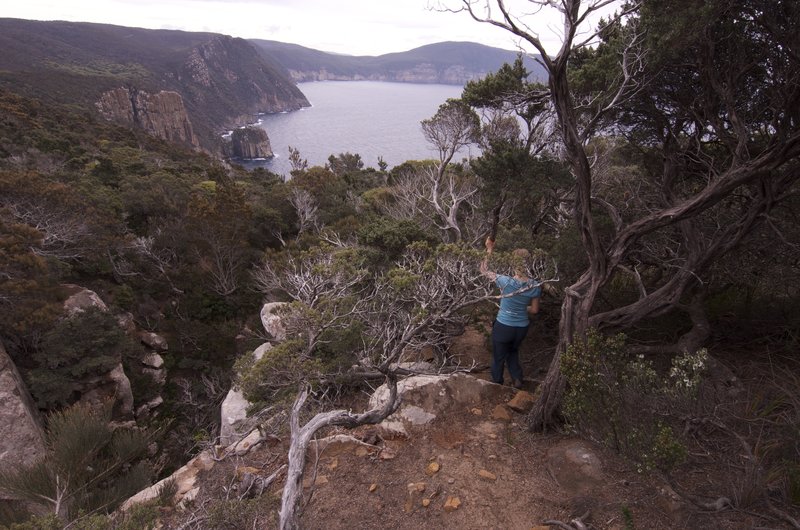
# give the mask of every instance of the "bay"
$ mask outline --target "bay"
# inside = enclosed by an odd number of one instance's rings
[[[260,166],[282,175],[288,175],[291,168],[289,161],[289,146],[298,149],[301,156],[312,166],[325,164],[329,156],[347,152],[360,155],[366,167],[378,167],[379,156],[391,167],[413,159],[437,158],[437,152],[424,138],[419,122],[433,116],[440,105],[450,98],[459,98],[463,87],[451,85],[397,83],[365,81],[323,81],[297,84],[313,106],[298,111],[260,116],[258,125],[264,128],[268,134],[275,157],[270,160],[245,162],[246,167]],[[477,146],[459,153],[455,160],[478,154]]]

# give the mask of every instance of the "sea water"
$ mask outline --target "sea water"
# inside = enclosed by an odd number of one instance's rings
[[[282,175],[288,175],[291,168],[288,157],[290,146],[299,150],[300,156],[308,161],[309,166],[325,165],[329,156],[348,152],[360,155],[366,167],[378,167],[379,158],[386,162],[389,168],[409,160],[437,158],[439,153],[423,137],[420,121],[433,117],[437,110],[447,99],[460,97],[463,87],[451,85],[398,83],[363,81],[327,81],[297,84],[313,106],[297,111],[259,116],[259,124],[268,134],[275,157],[268,160],[246,162],[247,168],[260,166]],[[477,147],[461,149],[454,161],[479,154]]]

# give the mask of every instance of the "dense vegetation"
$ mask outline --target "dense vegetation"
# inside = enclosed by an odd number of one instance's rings
[[[499,254],[490,265],[508,270],[514,246],[533,249],[530,271],[548,283],[543,312],[563,317],[540,338],[556,352],[530,427],[568,426],[631,457],[643,469],[671,473],[685,462],[691,445],[712,432],[735,461],[745,447],[748,484],[738,483],[731,501],[741,508],[787,506],[800,504],[800,411],[797,349],[800,326],[797,181],[800,174],[798,8],[791,2],[644,2],[639,13],[603,24],[597,48],[568,47],[548,63],[549,86],[532,81],[521,60],[466,86],[461,99],[447,101],[421,127],[439,158],[373,169],[353,153],[332,154],[325,167],[310,167],[295,150],[290,180],[261,170],[249,172],[101,122],[73,108],[2,91],[0,98],[0,335],[42,409],[56,410],[74,403],[80,380],[138,353],[104,316],[90,312],[76,321],[61,320],[67,282],[93,288],[117,313],[130,312],[137,326],[168,337],[166,402],[160,421],[171,425],[162,443],[162,472],[182,461],[194,442],[209,443],[215,439],[219,400],[230,386],[236,358],[240,386],[255,406],[287,406],[303,384],[334,395],[370,380],[397,378],[397,365],[410,351],[431,347],[438,365],[447,367],[449,339],[491,311],[491,289],[478,273],[483,238],[496,235]],[[289,337],[257,362],[249,352],[264,341],[258,316],[263,301],[288,301],[281,312]],[[762,380],[750,390],[729,393],[726,367]],[[471,161],[453,160],[459,145],[479,143],[483,155]],[[136,399],[151,395],[145,380],[134,381]],[[101,432],[111,455],[114,439]]]
[[[217,34],[145,29],[86,23],[28,21],[12,19],[0,19],[0,46],[5,50],[0,59],[0,86],[41,101],[84,106],[85,112],[96,113],[95,105],[103,93],[121,87],[131,87],[151,94],[163,90],[179,92],[201,144],[207,151],[216,152],[220,132],[257,113],[295,109],[309,104],[281,66],[269,61],[246,41]],[[237,76],[227,75],[236,70]]]

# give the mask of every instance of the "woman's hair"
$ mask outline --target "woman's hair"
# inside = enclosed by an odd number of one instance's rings
[[[513,259],[513,263],[515,274],[519,274],[522,275],[527,274],[527,266],[530,259],[530,253],[527,249],[521,248],[517,248],[512,253]]]

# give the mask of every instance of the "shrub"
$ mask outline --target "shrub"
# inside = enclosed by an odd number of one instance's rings
[[[668,423],[671,413],[681,409],[695,397],[707,355],[705,350],[675,357],[669,375],[663,378],[643,356],[632,356],[626,351],[624,334],[606,338],[594,330],[588,334],[586,342],[574,342],[562,358],[562,370],[568,381],[569,386],[564,403],[564,413],[573,428],[592,439],[609,446],[637,462],[640,471],[656,469],[670,470],[686,458],[686,450],[680,438]]]
[[[63,411],[52,414],[48,419],[47,434],[47,454],[33,464],[0,470],[0,491],[42,507],[64,521],[72,521],[83,514],[111,512],[120,502],[134,494],[149,483],[151,469],[140,459],[146,451],[147,440],[140,432],[126,429],[112,429],[110,425],[110,406],[98,412],[84,405],[77,405]]]

